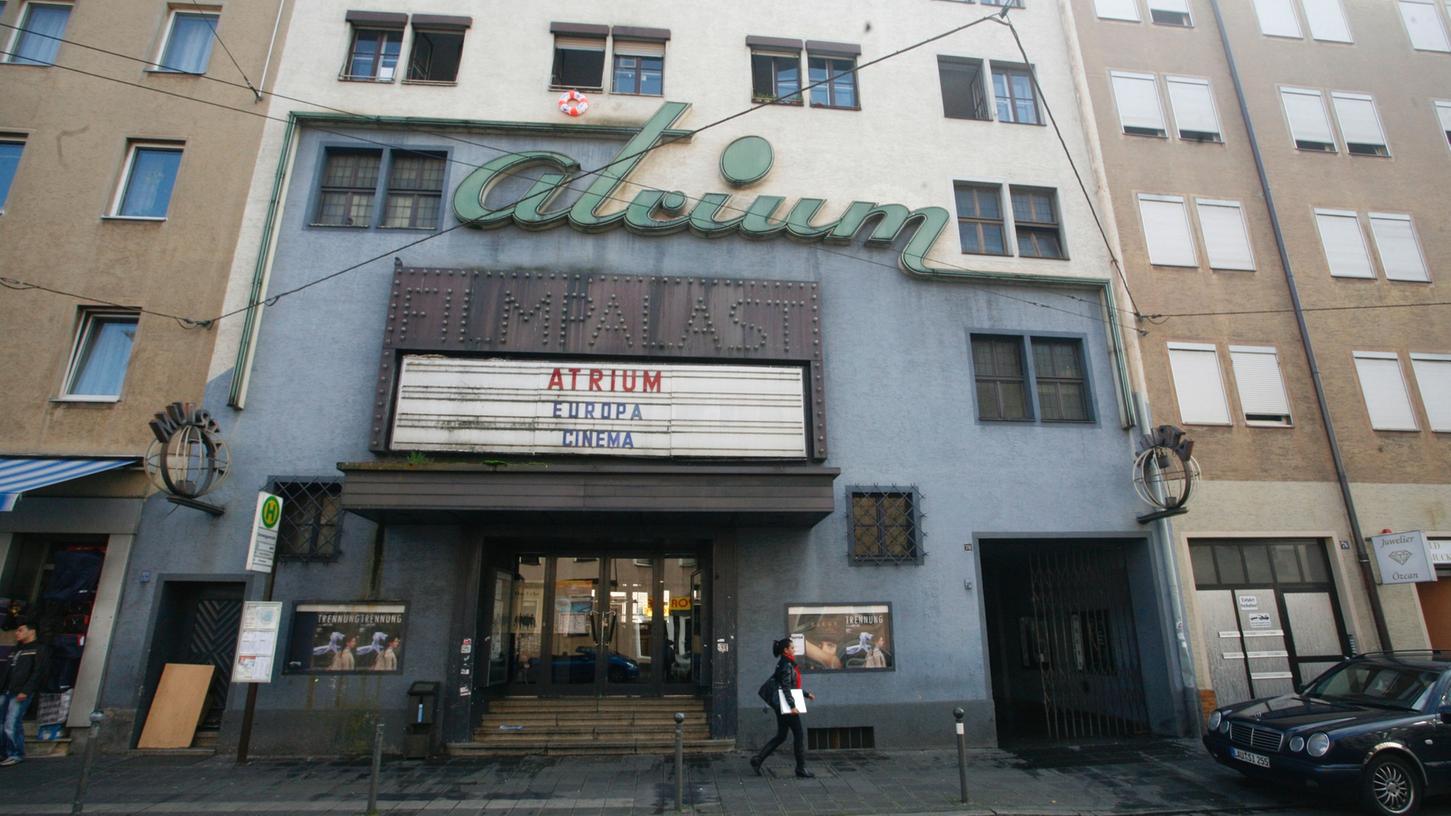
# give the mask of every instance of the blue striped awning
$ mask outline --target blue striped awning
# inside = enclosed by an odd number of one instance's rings
[[[78,458],[0,457],[0,512],[11,511],[22,493],[133,464],[139,460],[135,457],[99,458]]]

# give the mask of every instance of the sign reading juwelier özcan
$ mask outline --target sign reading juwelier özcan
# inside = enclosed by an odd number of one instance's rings
[[[703,365],[644,362],[478,359],[412,355],[403,357],[392,435],[392,449],[530,454],[578,454],[632,456],[803,458],[807,455],[803,369],[783,366]]]
[[[355,603],[298,603],[294,610],[286,667],[288,673],[401,672],[404,643],[403,637],[407,615],[406,604],[399,602],[359,602]]]

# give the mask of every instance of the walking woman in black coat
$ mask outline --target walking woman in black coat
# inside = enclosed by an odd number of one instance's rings
[[[796,709],[793,701],[790,713],[782,714],[778,707],[773,707],[777,725],[777,733],[749,762],[758,776],[762,773],[761,767],[766,758],[786,740],[788,730],[792,736],[795,761],[795,776],[803,778],[811,778],[815,775],[805,767],[805,746],[804,731],[800,714]],[[778,659],[772,680],[778,691],[789,701],[793,700],[792,689],[802,689],[801,673],[796,665],[793,645],[789,637],[772,643],[772,652]],[[808,700],[815,700],[814,695],[808,692],[803,696]]]

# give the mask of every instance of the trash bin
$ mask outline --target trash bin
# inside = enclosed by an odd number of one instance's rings
[[[406,759],[426,759],[433,749],[437,715],[437,701],[441,683],[432,681],[415,681],[408,689],[409,704],[407,732],[405,736],[404,754]]]

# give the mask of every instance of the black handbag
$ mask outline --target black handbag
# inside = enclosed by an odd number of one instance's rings
[[[758,691],[758,695],[770,711],[774,712],[778,703],[777,694],[778,690],[773,675],[766,680],[761,686]]]

